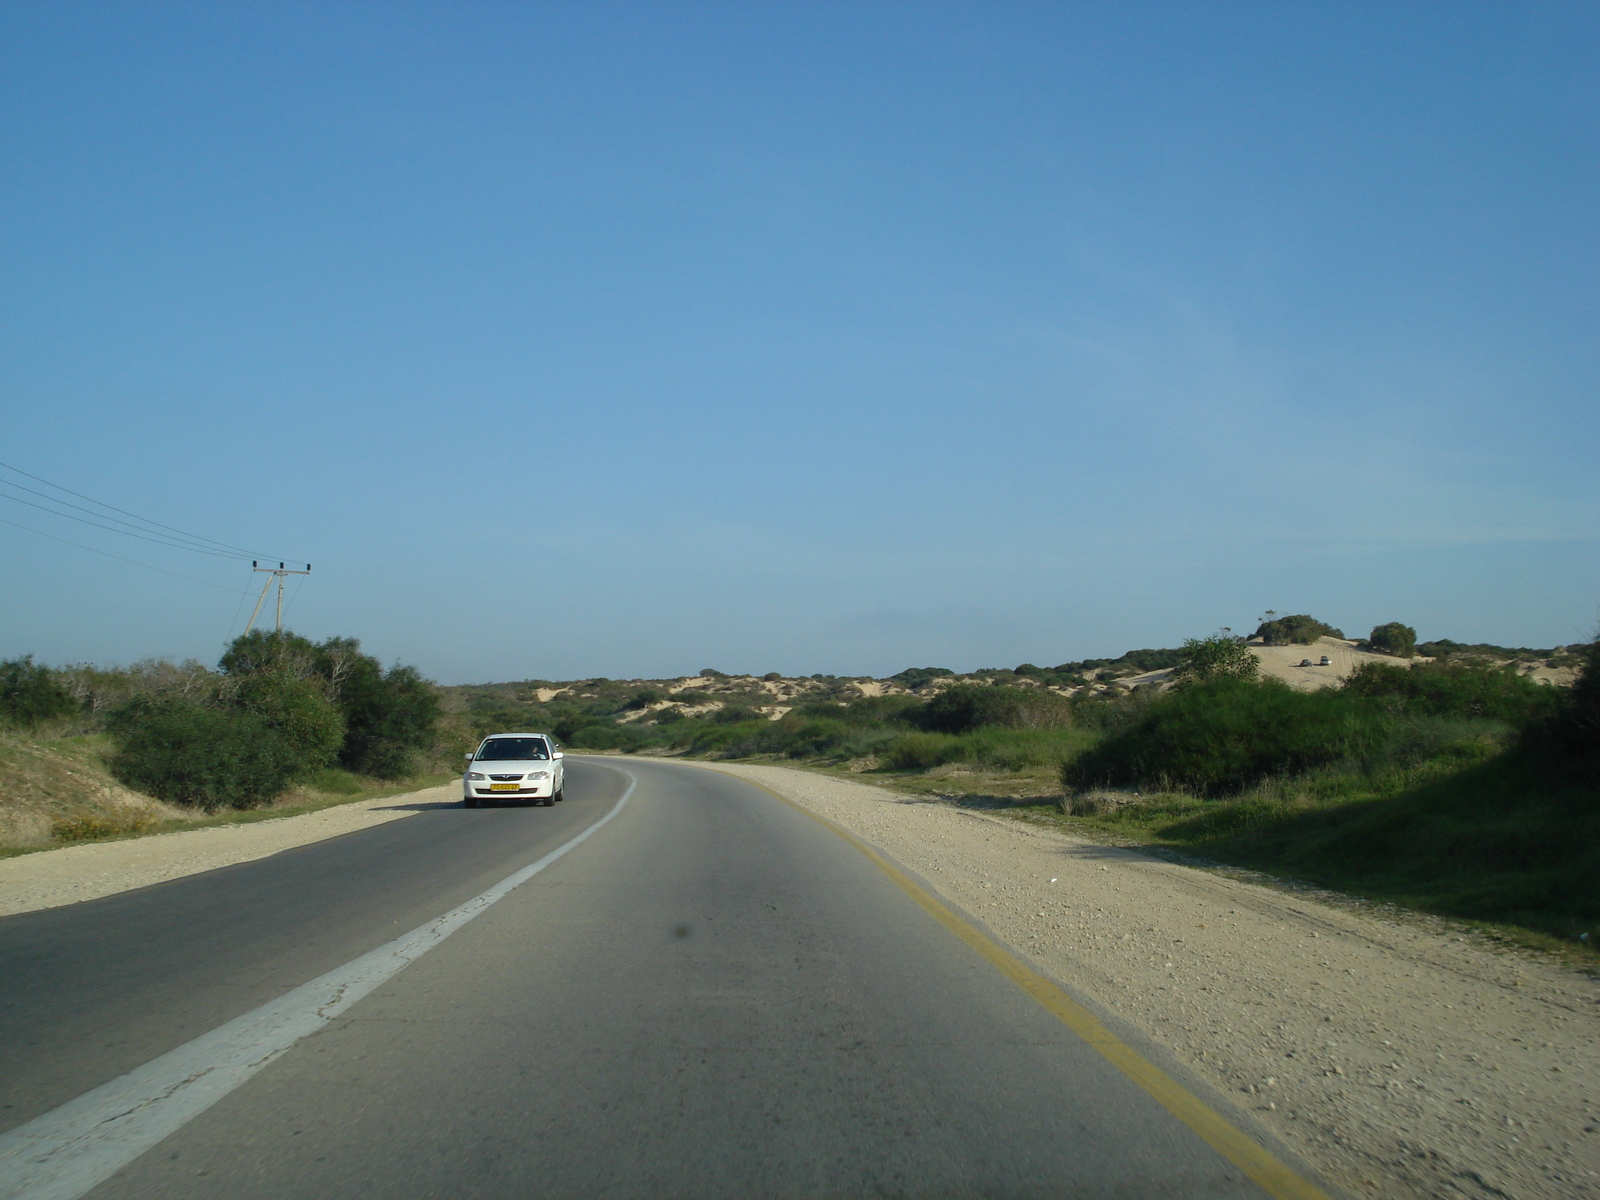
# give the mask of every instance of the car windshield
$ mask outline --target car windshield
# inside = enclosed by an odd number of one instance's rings
[[[549,760],[549,750],[543,738],[500,738],[490,740],[485,743],[476,756],[479,761],[510,761]]]

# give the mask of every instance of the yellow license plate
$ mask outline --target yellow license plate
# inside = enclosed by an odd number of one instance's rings
[[[518,783],[492,783],[489,790],[497,792],[508,791],[518,791],[520,787]]]

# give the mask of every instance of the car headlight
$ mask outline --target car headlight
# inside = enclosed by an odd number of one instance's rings
[[[468,780],[483,780],[487,777],[483,774],[478,772],[468,772],[467,777]]]
[[[549,773],[545,771],[536,771],[529,774],[527,778],[531,780],[545,779],[549,777]]]

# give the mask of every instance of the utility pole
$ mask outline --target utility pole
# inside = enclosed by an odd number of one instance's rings
[[[283,605],[284,577],[288,575],[310,575],[312,566],[307,562],[305,570],[289,570],[282,561],[277,568],[261,568],[257,560],[252,562],[253,571],[267,573],[269,577],[264,586],[244,633],[248,634],[253,626],[267,595],[275,579],[277,583],[276,632],[281,633]]]

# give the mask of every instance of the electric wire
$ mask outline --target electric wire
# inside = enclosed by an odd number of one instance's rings
[[[284,616],[286,620],[289,616],[299,592],[303,586],[305,581],[305,576],[297,576],[294,586],[285,603],[284,610]]]
[[[283,562],[283,556],[262,554],[187,531],[150,519],[98,500],[6,463],[0,461],[0,468],[43,484],[48,487],[83,500],[97,506],[133,519],[145,525],[177,535],[187,540],[216,547],[220,550],[232,551],[241,556],[260,560],[276,558]],[[9,486],[21,489],[42,497],[58,504],[63,504],[108,520],[116,520],[93,511],[82,508],[7,481],[0,480]],[[65,516],[69,514],[57,513],[54,515]],[[125,532],[120,530],[111,530],[115,532]],[[127,522],[116,522],[121,525]]]
[[[0,479],[0,486],[19,490],[41,498],[55,505],[61,505],[103,520],[110,521],[116,525],[126,526],[141,536],[153,533],[153,530],[143,528],[130,522],[121,520],[57,498],[35,489],[25,487],[10,480]],[[207,553],[221,554],[217,547],[225,544],[218,543],[213,546],[199,544],[201,539],[184,534],[178,534],[186,542],[195,542],[197,545],[184,547]],[[1,493],[0,497],[16,500],[22,503],[32,503]],[[58,512],[53,509],[45,509],[58,515],[73,519],[70,514]],[[230,552],[227,557],[239,557]],[[167,534],[156,536],[166,538]]]
[[[92,552],[117,561],[137,566],[177,578],[215,588],[234,594],[248,596],[249,592],[238,592],[234,589],[208,581],[170,571],[144,563],[128,559],[8,520],[0,517],[0,522],[59,542]]]
[[[233,631],[237,623],[238,617],[242,611],[242,605],[248,597],[248,591],[243,590],[239,591],[240,599],[236,605],[236,609],[229,622],[223,639],[224,643],[231,642],[233,638]]]
[[[187,550],[233,561],[241,561],[241,556],[237,554],[198,548],[181,543],[117,528],[84,518],[61,512],[36,503],[0,492],[0,498],[31,507],[58,516],[98,528],[136,538],[167,547]]]

